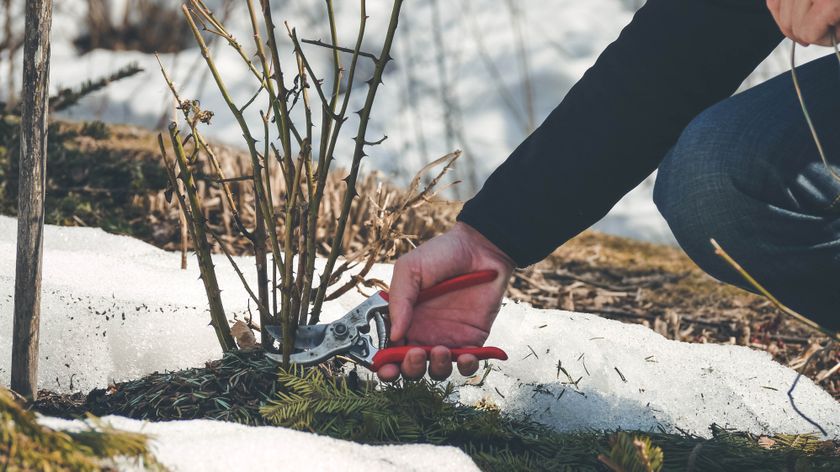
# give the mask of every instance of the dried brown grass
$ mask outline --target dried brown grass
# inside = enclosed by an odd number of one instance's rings
[[[437,196],[433,186],[419,186],[420,179],[415,179],[408,189],[397,187],[377,171],[364,176],[356,186],[361,197],[351,209],[342,252],[347,260],[360,261],[375,253],[377,262],[393,260],[423,241],[431,238],[453,224],[461,205]],[[234,215],[227,204],[224,190],[212,176],[214,172],[207,160],[200,160],[196,162],[197,192],[202,201],[208,225],[237,256],[251,253],[250,241],[238,231]],[[224,175],[231,176],[228,183],[235,206],[241,209],[239,216],[246,227],[251,229],[256,223],[256,215],[253,209],[255,194],[252,182],[237,178],[246,175],[250,168],[250,157],[245,153],[227,146],[213,145]],[[176,251],[181,249],[180,213],[176,205],[170,205],[166,191],[162,190],[137,198],[134,204],[145,207],[156,229],[155,243],[163,248]],[[332,238],[341,209],[341,199],[345,186],[345,170],[338,169],[328,175],[324,200],[316,234],[316,248],[322,256],[330,252],[329,242]],[[277,195],[286,195],[285,182],[276,167],[271,174],[271,187]],[[439,166],[435,179],[446,167],[446,162],[436,161]],[[278,231],[283,232],[285,221],[278,220]],[[157,154],[149,154],[149,158],[160,160]],[[451,154],[443,157],[451,159],[458,155]],[[283,202],[277,202],[278,211]],[[423,169],[425,175],[430,169]]]

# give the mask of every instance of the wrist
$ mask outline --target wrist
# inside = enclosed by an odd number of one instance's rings
[[[479,231],[468,224],[461,221],[457,221],[450,231],[458,235],[460,239],[464,241],[470,251],[474,253],[477,251],[480,259],[488,257],[502,264],[508,274],[513,270],[516,265],[513,259],[501,249],[488,239]]]

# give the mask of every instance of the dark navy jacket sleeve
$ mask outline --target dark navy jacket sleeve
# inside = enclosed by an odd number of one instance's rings
[[[780,43],[782,36],[762,0],[648,0],[615,42],[611,44],[536,131],[526,139],[488,179],[479,193],[466,203],[458,219],[475,228],[514,259],[519,266],[526,266],[543,258],[559,246],[600,219],[624,195],[655,169],[691,119],[709,106],[731,95],[751,71]]]

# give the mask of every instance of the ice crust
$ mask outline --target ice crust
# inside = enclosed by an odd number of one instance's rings
[[[157,423],[149,423],[120,417],[110,416],[102,419],[119,430],[144,433],[152,437],[151,446],[156,459],[170,470],[176,472],[198,471],[203,472],[218,472],[257,470],[315,470],[327,472],[338,472],[366,470],[388,472],[400,472],[440,470],[471,472],[479,470],[466,454],[454,447],[425,445],[398,445],[370,446],[282,428],[268,427],[254,427],[209,420],[178,421]],[[41,424],[58,429],[78,429],[83,425],[78,421],[70,421],[53,418],[41,418]],[[124,464],[123,470],[141,469]]]
[[[768,354],[738,346],[691,344],[668,340],[642,326],[603,319],[594,315],[540,309],[506,300],[487,343],[507,350],[511,360],[491,363],[493,369],[482,386],[465,385],[466,379],[455,376],[456,398],[469,405],[485,399],[499,405],[504,411],[529,417],[562,430],[605,429],[682,430],[708,437],[711,423],[756,433],[796,433],[816,430],[793,411],[785,394],[796,375],[794,371],[773,361]],[[203,289],[193,256],[186,271],[180,270],[180,257],[127,237],[111,235],[98,229],[46,227],[41,336],[40,387],[63,391],[84,391],[157,371],[196,367],[221,355],[213,331],[209,326]],[[0,216],[0,360],[0,383],[8,385],[13,291],[15,219]],[[836,438],[840,437],[840,404],[805,377],[794,394],[800,408]],[[224,304],[230,316],[246,312],[248,298],[226,260],[216,260]],[[324,320],[334,319],[363,301],[363,294],[352,292],[325,305]],[[377,265],[371,276],[389,281],[391,265]],[[253,273],[253,260],[238,258],[246,274]]]

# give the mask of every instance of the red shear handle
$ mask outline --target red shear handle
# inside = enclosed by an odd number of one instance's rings
[[[376,372],[384,365],[394,363],[401,363],[410,349],[416,348],[420,348],[424,350],[427,356],[431,354],[432,346],[397,346],[380,350],[374,355],[372,364],[369,369]],[[504,351],[496,347],[482,347],[478,348],[450,348],[452,358],[454,362],[460,355],[467,354],[475,355],[479,360],[490,359],[508,360],[508,356]]]
[[[498,277],[498,272],[494,270],[483,270],[462,275],[446,280],[428,288],[421,290],[417,297],[416,303],[419,304],[451,292],[490,282],[494,280]],[[389,293],[382,290],[379,294],[385,301],[389,301]]]

